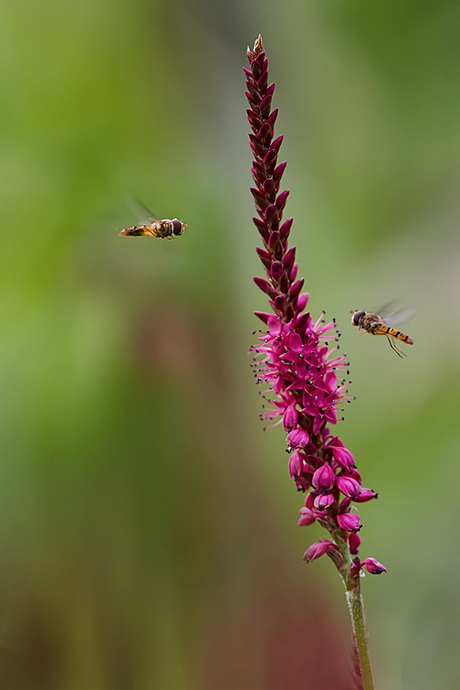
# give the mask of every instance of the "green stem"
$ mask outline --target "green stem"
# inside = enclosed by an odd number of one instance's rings
[[[360,577],[358,572],[352,573],[352,564],[351,557],[346,540],[343,539],[337,530],[333,530],[331,534],[342,555],[343,563],[339,570],[345,586],[347,603],[348,603],[361,673],[363,688],[365,690],[374,690],[373,680],[369,654],[363,608],[363,603],[360,591]]]
[[[374,690],[370,660],[367,642],[367,638],[363,612],[363,604],[359,584],[355,587],[347,588],[346,594],[347,602],[349,607],[352,623],[358,654],[361,671],[363,687],[364,690]]]

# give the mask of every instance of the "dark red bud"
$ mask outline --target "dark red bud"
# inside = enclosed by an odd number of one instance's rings
[[[276,205],[279,211],[282,211],[285,207],[290,190],[288,189],[280,193],[276,199]]]
[[[283,258],[283,264],[288,271],[291,268],[294,263],[295,260],[296,248],[294,247],[289,250],[288,251]]]
[[[272,204],[268,205],[265,209],[265,213],[264,215],[267,222],[268,223],[270,223],[270,220],[277,214],[276,206]],[[266,201],[265,204],[267,203]]]
[[[255,130],[259,130],[259,129],[261,125],[261,121],[260,119],[254,111],[250,109],[246,110],[248,120],[251,125]]]
[[[259,96],[255,97],[252,97],[250,93],[247,91],[245,91],[245,95],[247,99],[250,103],[251,104],[257,107],[260,101],[260,97]]]
[[[283,293],[287,293],[289,289],[290,283],[288,277],[285,272],[283,273],[278,283],[280,291]]]
[[[266,197],[270,197],[274,190],[274,182],[272,178],[268,178],[263,184],[263,191]]]
[[[265,179],[266,174],[264,166],[259,162],[256,160],[253,161],[253,166],[262,178]]]
[[[257,254],[258,254],[260,259],[264,262],[268,262],[270,266],[272,262],[271,255],[265,250],[263,248],[257,247],[256,250]]]
[[[256,285],[265,293],[272,299],[276,299],[277,293],[267,281],[263,279],[258,277],[254,277],[253,279]]]
[[[273,249],[278,243],[279,245],[280,239],[279,232],[275,231],[270,234],[269,241],[269,247]]]
[[[264,70],[261,75],[257,82],[258,87],[260,91],[260,92],[264,92],[267,86],[268,80],[268,74],[267,70]]]
[[[262,210],[266,209],[268,203],[265,198],[264,194],[257,189],[255,188],[250,188],[250,190],[254,198],[256,203]]]
[[[268,147],[270,144],[272,137],[272,129],[270,125],[266,123],[264,123],[261,127],[258,133],[258,135],[264,146]]]
[[[259,105],[260,110],[262,115],[265,117],[267,116],[270,110],[271,103],[272,99],[272,94],[267,94],[262,100]]]
[[[276,167],[273,173],[273,177],[275,181],[280,180],[282,176],[287,165],[287,162],[283,162]]]
[[[255,217],[252,218],[252,219],[260,234],[264,240],[264,241],[268,241],[269,233],[265,221]]]
[[[280,261],[276,261],[272,264],[271,269],[271,274],[274,280],[278,280],[283,273],[283,265]]]
[[[278,152],[283,140],[283,135],[281,135],[275,139],[272,143],[270,148],[273,149]]]
[[[254,167],[251,167],[251,171],[253,179],[255,183],[259,189],[262,188],[263,184],[263,176],[261,179],[261,177],[255,169]]]
[[[273,111],[267,119],[267,121],[273,129],[278,113],[278,108],[277,108],[273,110]]]
[[[261,96],[256,87],[251,81],[247,81],[246,84],[249,93],[248,98],[250,100],[256,104],[256,106],[260,104],[262,99]]]
[[[280,295],[279,295],[275,298],[274,303],[276,310],[280,312],[284,312],[286,304],[286,300],[284,296]]]
[[[280,229],[280,234],[283,238],[288,236],[290,232],[293,223],[293,219],[292,217],[288,219],[282,224],[282,225]]]
[[[251,133],[249,136],[250,141],[258,156],[262,157],[266,155],[266,149],[256,135]]]
[[[303,278],[294,283],[289,292],[289,297],[292,299],[297,297],[300,293],[304,283],[304,279]]]
[[[269,171],[271,165],[273,167],[276,162],[277,156],[278,155],[277,151],[272,148],[270,148],[270,149],[266,155],[265,155],[263,160],[265,168]]]

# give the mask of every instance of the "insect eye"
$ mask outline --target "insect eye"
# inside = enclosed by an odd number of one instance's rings
[[[174,235],[181,235],[182,233],[182,223],[177,219],[173,219],[172,222],[173,227],[173,231]]]
[[[352,317],[352,324],[356,326],[358,326],[362,317],[365,313],[365,311],[363,310],[359,310],[354,313]]]

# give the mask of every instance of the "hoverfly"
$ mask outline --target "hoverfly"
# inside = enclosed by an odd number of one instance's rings
[[[165,238],[171,240],[176,236],[180,236],[184,231],[187,225],[176,219],[171,220],[167,219],[162,220],[154,214],[138,200],[133,197],[130,202],[136,212],[144,222],[143,224],[134,226],[121,230],[120,235],[127,236],[146,236],[158,238]]]
[[[413,340],[408,336],[392,327],[409,319],[415,314],[415,310],[409,309],[403,311],[395,309],[395,303],[398,301],[391,301],[379,310],[380,316],[375,313],[363,310],[351,311],[352,316],[351,321],[352,325],[357,326],[359,330],[363,329],[365,333],[360,334],[369,333],[375,335],[382,335],[386,336],[391,348],[401,357],[408,356],[404,352],[397,347],[395,340],[399,340],[408,344],[413,345]]]

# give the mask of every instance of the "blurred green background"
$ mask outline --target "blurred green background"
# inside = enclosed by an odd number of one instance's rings
[[[301,500],[288,476],[284,434],[279,428],[263,434],[258,418],[260,400],[250,372],[247,349],[259,324],[252,311],[266,306],[252,279],[263,272],[254,251],[259,239],[253,226],[243,72],[246,48],[262,32],[279,112],[276,132],[286,135],[280,158],[289,162],[284,181],[292,191],[286,212],[295,218],[292,239],[314,312],[336,317],[351,364],[353,402],[337,431],[354,454],[366,485],[381,493],[378,501],[362,505],[362,558],[373,556],[387,566],[388,574],[362,582],[376,683],[379,690],[452,689],[460,685],[458,555],[460,309],[459,304],[459,3],[455,1],[274,0],[162,0],[2,1],[0,7],[1,100],[0,193],[1,243],[0,415],[1,689],[8,690],[340,690],[350,687],[350,628],[342,585],[328,558],[305,566],[302,552],[324,534],[319,527],[296,528]],[[372,309],[396,296],[419,312],[406,329],[416,343],[404,361],[395,356],[383,338],[358,338],[349,321],[349,310]],[[136,222],[123,197],[134,193],[162,217],[178,217],[189,225],[185,235],[173,242],[120,238],[116,230]]]

